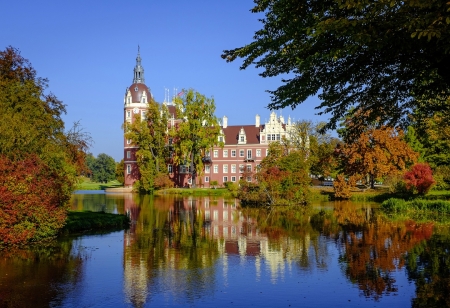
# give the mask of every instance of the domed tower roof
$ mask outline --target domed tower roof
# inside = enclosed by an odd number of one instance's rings
[[[142,102],[142,98],[144,97],[148,98],[146,100],[147,103],[149,101],[151,97],[151,93],[149,89],[145,84],[141,83],[133,83],[128,89],[128,90],[131,95],[131,103],[138,103]]]

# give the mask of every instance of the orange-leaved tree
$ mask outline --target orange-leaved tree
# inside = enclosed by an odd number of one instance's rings
[[[360,134],[359,137],[345,143],[339,152],[344,173],[347,175],[359,176],[367,181],[373,189],[375,179],[391,174],[402,172],[417,161],[418,154],[412,150],[404,140],[404,135],[402,130],[393,128],[388,126],[382,126],[379,128],[370,128]]]

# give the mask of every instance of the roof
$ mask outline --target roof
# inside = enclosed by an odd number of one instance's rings
[[[148,88],[145,84],[141,83],[133,83],[129,88],[128,90],[130,91],[132,98],[132,103],[137,103],[141,102],[141,98],[143,94],[143,92],[146,92],[147,99],[147,103],[150,100],[151,94],[150,90]]]
[[[225,144],[229,145],[232,144],[238,144],[239,134],[240,129],[243,128],[245,132],[246,136],[246,144],[259,144],[260,142],[260,131],[263,127],[264,126],[246,125],[235,125],[231,126],[227,126],[226,128],[222,128],[223,131],[225,136]]]

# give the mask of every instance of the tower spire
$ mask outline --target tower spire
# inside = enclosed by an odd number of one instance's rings
[[[140,47],[138,44],[138,53],[136,59],[136,64],[134,70],[134,74],[133,83],[145,83],[144,73],[144,69],[142,65],[141,66]]]

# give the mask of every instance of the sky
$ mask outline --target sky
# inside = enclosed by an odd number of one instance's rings
[[[39,76],[49,79],[49,90],[67,105],[67,113],[62,117],[68,130],[77,120],[94,141],[89,151],[96,155],[106,153],[118,161],[123,158],[123,132],[122,128],[125,90],[132,84],[133,72],[139,45],[146,82],[157,102],[163,102],[167,88],[171,96],[183,89],[192,88],[208,97],[214,97],[217,117],[228,116],[228,125],[254,124],[256,114],[260,114],[262,124],[269,119],[270,111],[266,108],[270,101],[270,94],[265,90],[274,90],[282,84],[281,77],[263,78],[257,74],[263,70],[252,67],[240,71],[241,60],[229,63],[221,58],[222,51],[242,46],[251,42],[254,34],[263,25],[257,20],[264,15],[249,12],[254,4],[252,0],[211,1],[205,0],[125,1],[107,0],[49,1],[15,0],[8,3],[0,21],[0,47],[3,51],[8,45],[19,49],[23,57],[29,60]],[[314,107],[320,104],[317,97],[312,97],[293,110],[289,108],[276,112],[294,120],[328,121],[328,116],[317,116]]]

